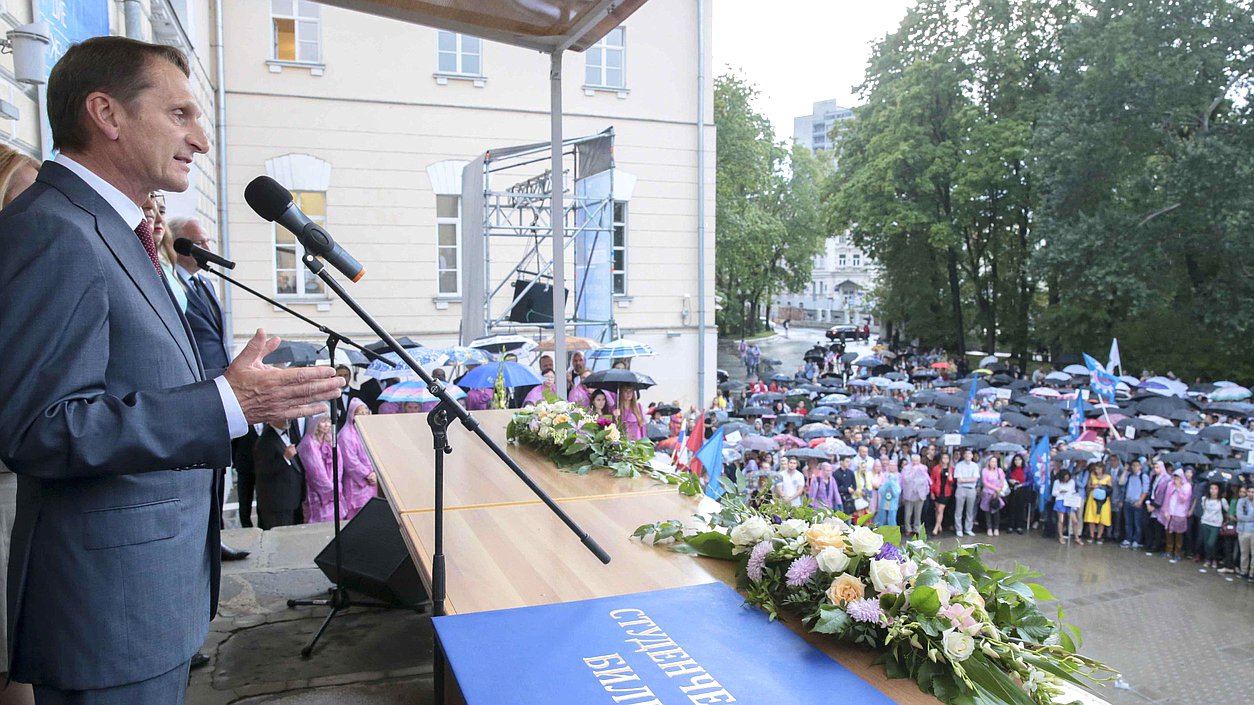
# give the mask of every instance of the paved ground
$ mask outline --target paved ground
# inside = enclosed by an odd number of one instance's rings
[[[247,560],[224,565],[222,613],[214,623],[204,652],[212,656],[211,665],[193,674],[187,700],[189,705],[265,704],[272,705],[424,705],[431,702],[430,619],[412,612],[355,610],[336,620],[311,659],[302,659],[298,652],[323,621],[325,608],[286,608],[288,597],[318,597],[329,585],[312,561],[331,536],[329,524],[271,530],[235,529],[225,532],[228,544],[254,551]],[[1099,694],[1114,705],[1245,705],[1251,702],[1251,676],[1254,672],[1254,585],[1213,573],[1200,574],[1194,563],[1173,564],[1108,545],[1065,546],[1036,536],[1004,536],[986,540],[1000,548],[991,560],[1009,566],[1018,560],[1045,574],[1040,581],[1059,598],[1069,620],[1084,630],[1084,652],[1121,670],[1127,689],[1105,688]],[[819,333],[793,329],[790,339],[776,338],[761,343],[766,356],[784,360],[788,371]],[[738,378],[744,376],[732,342],[719,347],[720,366]]]

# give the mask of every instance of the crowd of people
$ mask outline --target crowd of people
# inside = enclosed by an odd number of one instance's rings
[[[819,342],[793,374],[724,382],[708,418],[708,434],[721,425],[731,439],[724,459],[749,488],[752,502],[784,501],[836,509],[877,524],[901,526],[908,535],[969,537],[1035,533],[1073,546],[1110,544],[1170,561],[1195,561],[1199,570],[1254,581],[1254,470],[1244,449],[1227,445],[1231,430],[1251,429],[1254,404],[1208,402],[1208,396],[1229,385],[1198,382],[1187,392],[1183,383],[1172,384],[1173,395],[1157,388],[1152,372],[1121,383],[1116,404],[1081,402],[1084,420],[1076,429],[1068,415],[1076,394],[1088,396],[1089,375],[1036,370],[1030,375],[997,361],[972,376],[963,376],[941,351],[879,351],[863,357]]]

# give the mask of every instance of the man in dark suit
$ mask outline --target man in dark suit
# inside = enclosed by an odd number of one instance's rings
[[[340,390],[331,368],[272,369],[260,362],[279,342],[259,331],[222,375],[207,378],[187,325],[160,270],[151,232],[139,208],[151,191],[185,191],[193,157],[209,150],[183,55],[177,49],[116,37],[98,37],[71,47],[52,69],[47,88],[48,118],[58,158],[44,164],[34,185],[0,213],[0,349],[0,457],[18,476],[18,498],[8,582],[10,675],[33,685],[37,705],[69,703],[164,705],[182,703],[190,658],[203,643],[216,608],[219,573],[219,523],[215,469],[230,462],[230,439],[244,434],[249,423],[310,415]]]
[[[226,369],[230,361],[230,335],[226,328],[224,312],[213,285],[206,280],[195,258],[179,254],[175,266],[176,276],[186,295],[188,304],[185,314],[206,375],[213,376]],[[173,218],[168,225],[171,238],[185,238],[202,249],[214,251],[216,247],[200,222],[193,218]],[[235,550],[222,543],[221,554],[223,560],[241,560],[249,555],[249,551]],[[225,468],[219,468],[219,509],[224,502],[227,489]],[[236,454],[237,444],[233,444],[233,461]]]
[[[295,446],[299,443],[295,421],[265,424],[255,445],[253,454],[255,465],[258,525],[262,530],[303,523],[301,506],[305,496],[305,478]]]

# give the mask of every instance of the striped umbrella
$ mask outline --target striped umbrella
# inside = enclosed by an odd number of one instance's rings
[[[380,401],[401,402],[434,402],[439,400],[427,389],[425,382],[415,380],[400,382],[383,391],[379,397]],[[461,399],[467,396],[465,391],[455,385],[450,385],[445,388],[453,399]]]
[[[588,353],[589,359],[620,359],[655,356],[655,350],[649,345],[625,339],[618,339]]]

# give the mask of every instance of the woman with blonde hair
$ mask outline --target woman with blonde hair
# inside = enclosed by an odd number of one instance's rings
[[[186,313],[188,304],[187,292],[175,269],[178,261],[173,248],[174,233],[167,229],[165,197],[161,192],[152,192],[141,208],[152,228],[152,235],[158,254],[159,263],[169,286],[181,310]]]
[[[6,146],[0,144],[0,197],[2,197],[2,206],[6,207],[23,192],[35,182],[40,166],[38,161],[31,157]]]

